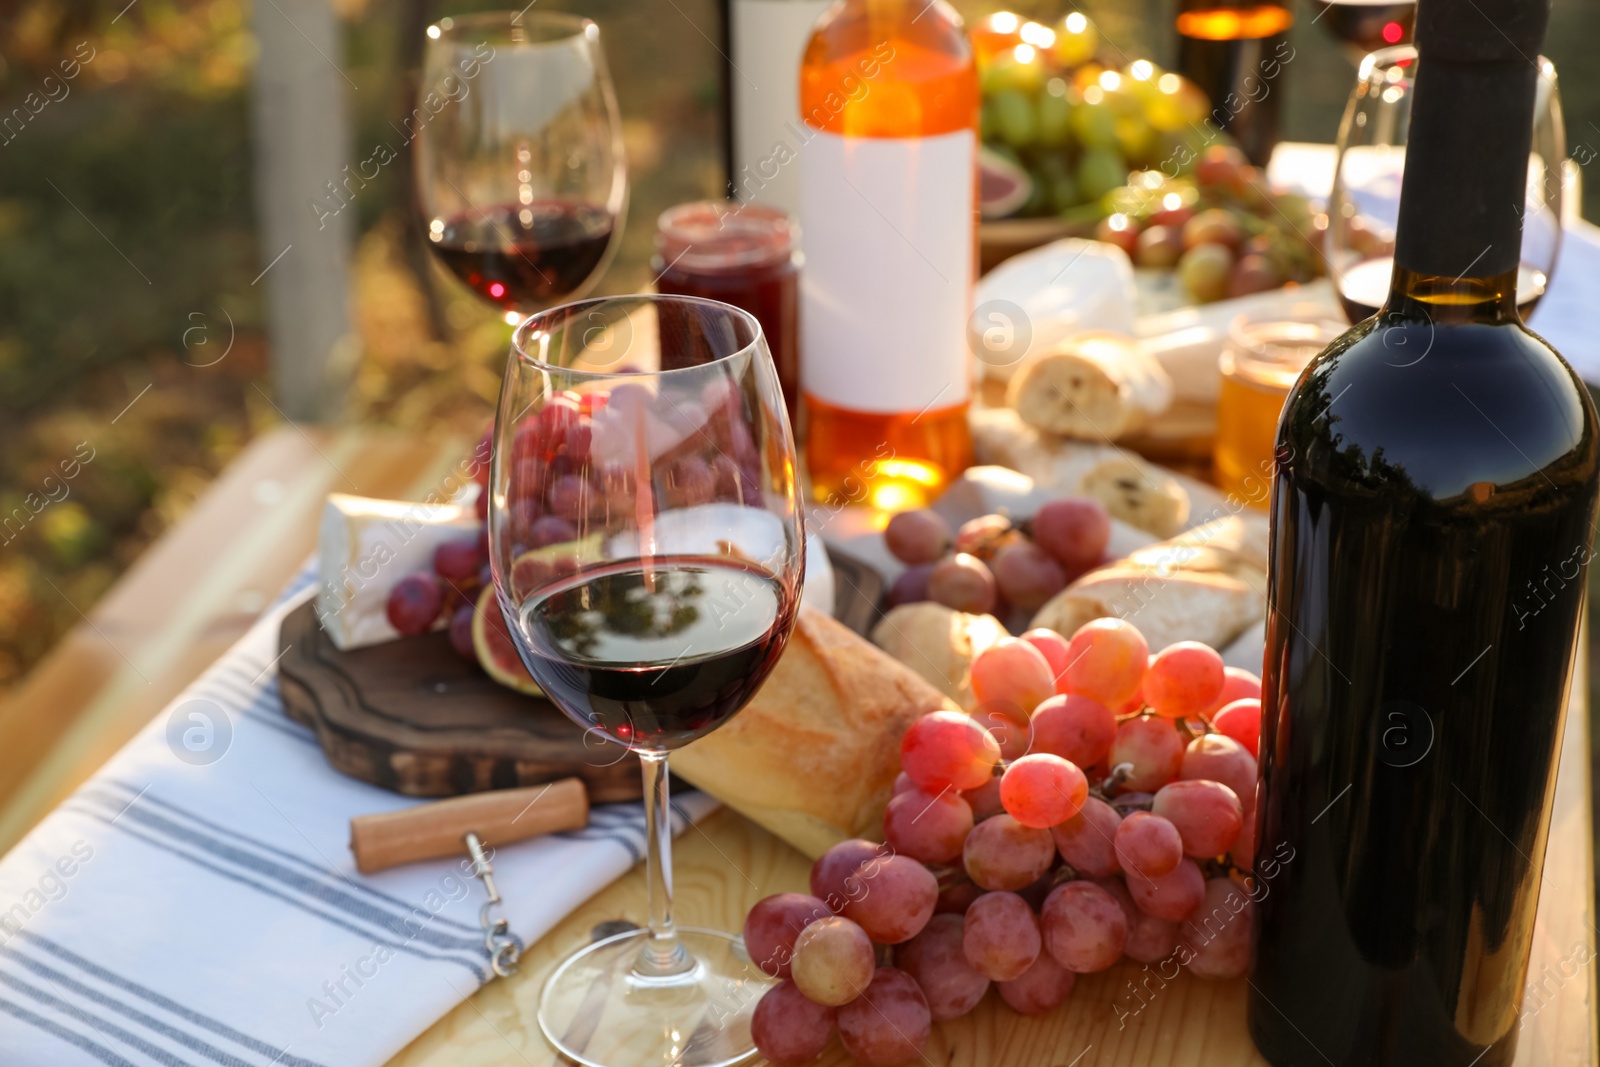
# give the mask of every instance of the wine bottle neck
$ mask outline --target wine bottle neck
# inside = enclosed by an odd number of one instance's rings
[[[1413,275],[1454,280],[1487,279],[1515,273],[1520,257],[1521,235],[1538,71],[1530,61],[1463,62],[1431,58],[1424,52],[1418,61],[1397,228],[1395,281],[1401,280],[1401,268]]]
[[[1405,319],[1424,320],[1438,324],[1463,324],[1467,323],[1500,324],[1520,321],[1517,300],[1518,270],[1516,266],[1496,274],[1455,277],[1423,273],[1406,268],[1397,258],[1391,280],[1391,290],[1384,309],[1385,314]]]

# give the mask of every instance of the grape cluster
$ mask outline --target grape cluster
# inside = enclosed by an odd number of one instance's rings
[[[1102,505],[1090,499],[1066,498],[1046,502],[1030,520],[1015,522],[1005,515],[989,514],[970,520],[954,532],[938,513],[925,509],[902,512],[892,516],[884,531],[886,546],[897,559],[908,565],[888,593],[891,605],[931,600],[965,613],[1008,615],[1014,611],[1031,614],[1078,576],[1103,561],[1111,532],[1110,517]]]
[[[809,893],[766,897],[750,911],[743,933],[750,958],[780,983],[767,992],[754,1013],[753,1030],[758,1049],[776,1065],[803,1064],[822,1052],[836,1031],[846,1051],[867,1067],[891,1067],[917,1060],[933,1023],[973,1011],[992,984],[1006,1004],[1021,1014],[1043,1014],[1067,1000],[1077,975],[1104,971],[1125,956],[1146,964],[1174,957],[1202,978],[1237,977],[1247,966],[1251,917],[1236,889],[1252,869],[1260,681],[1200,643],[1181,642],[1151,655],[1142,634],[1129,622],[1108,618],[1088,623],[1069,638],[1042,628],[999,642],[974,659],[971,677],[979,712],[934,711],[913,723],[901,741],[902,768],[883,816],[884,844],[852,839],[829,848],[812,867]]]

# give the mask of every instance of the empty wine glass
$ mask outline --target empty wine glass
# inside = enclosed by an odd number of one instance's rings
[[[568,957],[546,981],[537,1017],[547,1038],[565,1057],[595,1067],[639,1067],[646,1064],[732,1064],[753,1053],[749,1014],[771,980],[747,958],[737,935],[674,925],[666,755],[728,722],[760,687],[787,643],[799,602],[804,551],[793,443],[775,368],[756,318],[727,304],[687,296],[634,296],[584,301],[533,315],[515,331],[496,420],[489,506],[491,565],[497,596],[522,660],[551,700],[580,727],[638,752],[644,769],[649,927],[603,940]]]
[[[1325,245],[1331,279],[1346,316],[1352,324],[1375,314],[1389,292],[1401,182],[1418,58],[1416,47],[1404,45],[1371,53],[1363,61],[1339,131]],[[1517,285],[1517,305],[1525,321],[1546,290],[1558,259],[1561,237],[1565,136],[1554,65],[1542,56],[1537,59],[1539,75]]]
[[[614,252],[626,207],[627,183],[617,104],[595,23],[575,16],[540,13],[488,12],[444,18],[430,26],[416,108],[405,121],[407,135],[415,135],[417,193],[432,248],[442,263],[481,296],[507,310],[507,321],[581,293],[596,280]]]

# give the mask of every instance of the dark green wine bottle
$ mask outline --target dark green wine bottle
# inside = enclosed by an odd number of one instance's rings
[[[1249,1005],[1250,1030],[1261,1053],[1277,1067],[1503,1067],[1513,1059],[1570,678],[1593,543],[1598,478],[1595,412],[1585,389],[1558,354],[1519,320],[1515,291],[1537,72],[1549,0],[1418,0],[1416,42],[1420,53],[1397,232],[1396,261],[1388,303],[1314,359],[1289,396],[1277,435],[1257,829],[1258,854],[1286,856],[1258,903]]]

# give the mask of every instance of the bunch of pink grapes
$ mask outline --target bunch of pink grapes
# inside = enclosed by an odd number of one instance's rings
[[[993,989],[1009,1008],[1024,1015],[1046,1013],[1067,1001],[1077,975],[1107,970],[1125,956],[1146,965],[1171,959],[1201,978],[1237,978],[1247,968],[1251,921],[1247,883],[1253,865],[1260,681],[1199,642],[1179,642],[1152,655],[1136,626],[1107,617],[1088,623],[1069,638],[1045,629],[1002,640],[976,657],[970,675],[979,710],[972,714],[938,711],[913,723],[902,739],[902,769],[884,814],[882,844],[853,839],[831,847],[812,867],[809,892],[768,896],[750,911],[743,934],[751,959],[778,982],[758,1004],[751,1023],[758,1048],[775,1065],[807,1064],[838,1036],[846,1052],[868,1067],[891,1067],[919,1060],[933,1023],[967,1014]]]

